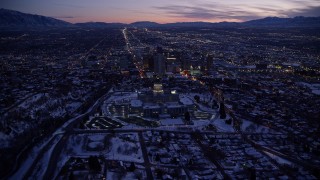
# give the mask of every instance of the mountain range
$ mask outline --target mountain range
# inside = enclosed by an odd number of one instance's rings
[[[4,9],[0,9],[0,27],[18,27],[16,26],[23,27],[35,27],[33,26],[41,27],[58,26],[56,27],[65,26],[69,26],[73,24],[64,21],[49,17],[38,15],[29,14],[23,13],[16,11]]]
[[[0,27],[5,28],[19,27],[22,28],[45,27],[83,27],[96,28],[119,27],[183,27],[207,27],[205,28],[214,27],[276,27],[280,28],[281,27],[285,28],[290,27],[320,27],[320,17],[298,17],[290,18],[268,17],[261,19],[253,20],[240,23],[232,22],[222,22],[218,23],[202,22],[183,22],[160,24],[155,22],[145,21],[135,22],[130,24],[118,23],[92,22],[81,23],[77,23],[73,24],[68,22],[49,17],[38,15],[28,14],[16,11],[4,9],[0,9]]]

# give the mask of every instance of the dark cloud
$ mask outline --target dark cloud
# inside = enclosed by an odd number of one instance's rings
[[[258,7],[260,6],[248,6],[262,12],[269,13],[275,13],[279,12],[279,8],[278,7],[270,6]]]
[[[204,5],[200,7],[180,6],[169,6],[153,7],[155,8],[163,11],[167,14],[172,17],[179,17],[193,19],[208,20],[216,18],[219,19],[235,19],[242,20],[242,21],[260,18],[261,17],[257,14],[245,11],[235,8],[234,7],[232,11],[229,7],[221,7],[221,5],[216,4],[218,5]]]
[[[284,12],[287,16],[292,17],[300,16],[315,17],[319,17],[320,15],[320,6],[309,6],[309,7],[301,9],[294,9],[287,12]]]
[[[63,3],[54,2],[53,5],[62,7],[77,8],[87,8],[85,6],[77,5],[73,4]]]
[[[168,15],[176,17],[182,17],[200,19],[211,19],[215,17],[216,17],[217,12],[215,11],[204,8],[198,7],[180,6],[165,6],[163,7],[154,7],[161,10],[162,10],[168,14]]]
[[[245,5],[247,7],[249,7],[247,12],[243,9],[244,5],[242,4],[235,5],[231,6],[227,6],[224,4],[214,3],[216,4],[198,4],[194,6],[179,6],[175,5],[169,6],[171,5],[156,7],[152,7],[162,11],[168,15],[172,17],[187,18],[194,20],[194,19],[203,20],[210,20],[214,19],[227,20],[234,19],[242,21],[246,21],[256,19],[263,18],[266,16],[292,17],[299,16],[320,16],[320,6],[308,6],[304,8],[299,8],[287,10],[281,9],[281,7],[274,6],[270,5],[264,6]],[[300,3],[300,0],[295,1]],[[252,11],[253,8],[256,11]]]
[[[54,18],[63,19],[71,19],[76,18],[78,17],[72,16],[54,16]]]

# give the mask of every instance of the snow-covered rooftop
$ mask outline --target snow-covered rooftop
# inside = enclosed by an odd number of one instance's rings
[[[181,96],[180,98],[180,102],[184,104],[185,105],[193,105],[194,104],[192,100],[189,98],[185,96]]]
[[[161,125],[182,125],[185,123],[181,120],[183,119],[178,118],[176,119],[164,119],[160,121]]]
[[[132,99],[130,103],[132,107],[141,107],[143,103],[142,102],[141,100],[134,99],[133,101]]]

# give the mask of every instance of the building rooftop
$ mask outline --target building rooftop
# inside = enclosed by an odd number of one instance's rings
[[[133,107],[141,107],[143,103],[142,102],[142,101],[137,99],[133,99],[132,101],[131,99],[130,105]]]

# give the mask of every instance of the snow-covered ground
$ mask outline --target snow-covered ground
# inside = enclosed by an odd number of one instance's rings
[[[53,138],[61,138],[60,134],[64,132],[64,128],[65,128],[72,122],[80,117],[85,116],[83,115],[79,115],[79,116],[72,118],[66,122],[63,126],[56,130],[55,133],[52,134],[50,138],[49,138],[43,143],[33,148],[29,156],[20,167],[18,170],[10,179],[21,179],[27,171],[30,166],[34,161],[36,159],[37,155],[41,149],[45,147]],[[61,169],[64,164],[68,159],[68,155],[67,157],[64,153],[60,159],[57,164],[58,164],[57,167]],[[87,112],[90,112],[94,106],[98,103],[100,99],[96,101],[94,105],[87,110]],[[77,146],[74,148],[80,149],[80,142],[77,141]],[[55,143],[51,146],[54,147],[56,144],[56,140],[54,140]],[[108,93],[112,92],[112,89],[108,92]],[[81,141],[81,136],[80,139],[79,141]],[[48,151],[46,154],[48,155]]]
[[[47,168],[48,167],[43,165],[48,164],[49,164],[49,162],[51,155],[56,143],[62,138],[62,135],[58,135],[55,139],[53,144],[47,152],[46,150],[46,152],[42,158],[37,164],[34,170],[33,169],[33,174],[31,176],[32,179],[43,179],[43,177]]]
[[[141,151],[140,143],[137,141],[129,141],[122,138],[116,137],[112,137],[110,141],[109,151],[106,154],[107,159],[116,160],[130,161],[133,162],[143,163],[144,161],[142,154],[142,149]],[[137,134],[135,134],[136,138],[132,137],[137,140],[138,140]]]
[[[8,134],[3,134],[5,133],[0,132],[0,143],[1,147],[9,147],[10,143],[15,136],[20,134],[24,132],[32,127],[37,127],[37,122],[41,123],[41,121],[48,120],[54,120],[59,117],[63,117],[67,113],[75,112],[74,111],[81,106],[82,102],[76,102],[68,96],[64,96],[62,95],[58,97],[54,96],[49,93],[39,93],[31,96],[15,107],[13,110],[6,112],[4,116],[9,115],[13,113],[17,113],[21,116],[29,117],[31,120],[15,119],[11,120],[13,121],[8,121],[8,127],[10,127],[12,131]]]
[[[13,135],[12,133],[8,134],[6,134],[2,132],[0,132],[0,146],[4,148],[9,146],[10,145],[10,141],[9,141],[12,137],[13,139]]]
[[[73,112],[74,111],[81,106],[82,103],[80,102],[73,102],[66,105],[66,110],[70,112]]]
[[[107,175],[106,178],[107,180],[118,179],[126,179],[128,180],[133,179],[137,179],[137,174],[136,176],[135,172],[131,172],[125,171],[121,174],[120,173],[122,172],[107,171]],[[145,177],[145,174],[144,176],[142,172],[141,175],[143,177]]]
[[[128,124],[127,122],[127,124],[120,128],[121,129],[147,129],[149,128],[142,127],[135,124]]]
[[[243,123],[242,124],[241,128],[243,132],[256,133],[281,133],[279,132],[278,132],[265,126],[256,124],[256,123],[246,120],[242,120]]]
[[[109,150],[105,147],[102,151],[98,150],[100,151],[89,150],[90,148],[90,143],[105,143],[105,138],[110,134],[100,134],[94,135],[82,134],[80,135],[76,135],[70,136],[64,148],[57,161],[57,166],[54,177],[56,177],[62,168],[69,159],[71,157],[81,157],[86,158],[90,156],[98,156],[102,154],[100,153],[105,153]]]
[[[194,125],[193,126],[198,127],[201,126],[199,127],[203,126],[202,127],[210,124],[210,121],[206,120],[200,120],[202,119],[198,120],[195,120],[193,121]]]
[[[216,128],[218,132],[235,132],[234,128],[233,128],[232,124],[228,124],[225,122],[227,118],[226,119],[222,119],[219,118],[215,119],[214,119],[212,123]]]
[[[180,102],[184,104],[185,105],[193,105],[194,104],[193,100],[189,97],[184,95],[179,95]]]
[[[313,84],[302,82],[297,82],[296,84],[300,85],[301,86],[308,87],[311,91],[313,94],[320,95],[320,84],[315,84],[317,83]]]
[[[181,94],[180,96],[180,100],[184,101],[188,101],[190,103],[191,100],[193,103],[198,105],[199,109],[203,111],[212,113],[216,113],[216,110],[213,109],[205,106],[200,103],[196,103],[194,100],[194,96],[196,96],[196,95],[200,97],[200,101],[210,102],[213,98],[214,99],[209,93],[204,94],[194,93],[190,93],[186,94]]]
[[[114,96],[112,96],[105,101],[108,102],[129,102],[133,99],[136,99],[138,96],[136,92],[129,93],[127,92],[123,93],[119,92],[117,92],[112,95]]]
[[[34,147],[31,152],[27,159],[24,162],[20,167],[16,173],[12,176],[9,178],[13,180],[18,179],[23,179],[23,177],[30,167],[30,166],[35,160],[37,156],[39,151],[49,143],[51,139],[46,142],[47,143],[42,144],[39,146]],[[42,159],[41,161],[48,161],[51,154],[53,148],[62,136],[55,136],[55,139],[53,140],[53,144],[52,144],[50,149],[46,153]],[[43,169],[39,169],[39,172],[43,172]]]
[[[36,94],[26,100],[17,107],[25,108],[29,107],[29,105],[33,103],[38,101],[42,96],[49,96],[43,93],[39,93],[37,94]]]
[[[106,158],[112,160],[119,160],[137,162],[143,163],[144,162],[141,149],[140,144],[138,140],[138,135],[135,133],[131,133],[130,135],[122,134],[115,137],[111,136],[111,134],[107,134],[87,135],[84,134],[70,137],[66,146],[63,152],[64,156],[74,156],[88,157],[94,155],[98,156],[99,155],[105,155]]]
[[[268,155],[270,157],[275,160],[280,164],[294,165],[293,164],[292,162],[288,160],[273,154],[266,151],[263,152]]]
[[[180,118],[173,119],[169,118],[168,119],[164,119],[160,120],[161,125],[165,126],[170,125],[183,125],[184,123],[182,119]]]
[[[64,155],[66,154],[61,154],[58,160],[57,161],[57,165],[55,173],[52,179],[55,179],[61,170],[62,168],[66,163],[69,159],[71,157]]]
[[[68,139],[67,145],[62,153],[70,156],[74,155],[85,156],[95,155],[99,155],[98,151],[89,151],[87,150],[87,146],[90,145],[91,142],[100,142],[104,143],[103,140],[97,141],[99,140],[93,141],[89,139],[97,139],[102,138],[102,136],[106,137],[105,136],[107,135],[89,135],[82,134],[80,135],[74,136],[70,136],[69,141]]]

